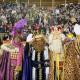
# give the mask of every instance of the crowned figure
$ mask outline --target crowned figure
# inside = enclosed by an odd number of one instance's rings
[[[31,75],[33,76],[29,77],[29,76],[27,77],[25,73],[24,73],[25,76],[24,75],[23,80],[46,80],[46,79],[48,76],[48,72],[47,72],[49,69],[48,70],[49,66],[49,62],[48,51],[48,47],[46,46],[46,42],[43,34],[41,34],[40,29],[40,27],[39,26],[35,26],[33,34],[29,34],[29,37],[28,35],[26,42],[28,47],[27,51],[28,51],[27,55],[28,53],[29,61],[28,59],[29,62],[30,70],[28,73],[29,74],[30,71],[30,74]],[[23,68],[23,71],[25,72],[25,70],[24,69],[26,69],[26,68]]]
[[[74,29],[74,31],[76,35],[76,39],[69,43],[65,45],[65,56],[64,69],[64,80],[80,80],[80,62],[79,64],[80,58],[80,25],[79,24],[75,24]]]
[[[59,66],[63,66],[62,63],[63,65],[64,55],[64,48],[63,44],[65,37],[66,36],[62,33],[62,29],[61,26],[52,26],[50,35],[49,36],[49,42],[48,40],[49,46],[49,50],[50,62],[50,66],[49,75],[49,79],[47,80],[59,80],[63,78],[63,77],[59,75],[62,75],[63,71],[62,67]],[[61,67],[61,71],[60,69]]]

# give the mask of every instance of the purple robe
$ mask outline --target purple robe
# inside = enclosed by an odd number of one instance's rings
[[[11,69],[11,65],[10,56],[9,52],[3,51],[2,57],[1,55],[0,58],[0,80],[13,80],[12,72]]]

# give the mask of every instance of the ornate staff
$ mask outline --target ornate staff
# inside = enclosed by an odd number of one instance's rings
[[[56,54],[56,68],[57,76],[58,80],[59,80],[59,54]]]

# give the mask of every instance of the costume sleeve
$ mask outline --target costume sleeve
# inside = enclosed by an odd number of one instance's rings
[[[30,34],[27,36],[26,42],[31,42],[33,40],[32,36],[34,35]]]
[[[62,41],[64,41],[66,37],[64,34],[61,34]]]

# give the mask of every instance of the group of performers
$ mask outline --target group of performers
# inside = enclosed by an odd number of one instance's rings
[[[3,43],[1,43],[1,49],[2,49],[12,54],[9,55],[16,55],[16,65],[14,68],[14,79],[12,78],[11,80],[80,80],[80,61],[79,63],[80,57],[80,22],[78,23],[77,23],[79,15],[79,9],[77,8],[79,5],[79,4],[72,7],[73,6],[66,6],[66,8],[62,7],[62,9],[60,8],[55,8],[54,10],[50,10],[42,8],[40,9],[35,6],[37,5],[33,5],[30,9],[20,8],[21,10],[20,14],[17,6],[15,10],[13,9],[9,12],[11,12],[10,15],[9,14],[8,10],[4,11],[6,10],[0,9],[2,10],[2,14],[0,16],[2,17],[1,20],[5,23],[7,24],[7,22],[11,23],[13,24],[9,24],[9,26],[13,26],[9,31],[13,32],[12,33],[8,35],[11,36],[11,43],[9,43],[6,45]],[[26,42],[23,41],[24,31],[25,31],[27,35]],[[5,14],[3,15],[2,16],[3,12],[5,13],[10,16],[9,19],[8,21],[8,15],[6,18]],[[24,30],[25,26],[27,28],[31,27],[30,28],[27,33],[25,28]],[[73,33],[74,31],[75,35],[74,37]],[[2,25],[2,26],[6,26],[4,25],[6,24]],[[3,29],[2,27],[0,28]],[[70,9],[68,8],[70,7]],[[1,74],[0,76],[1,78]],[[7,29],[6,30],[7,32]]]
[[[76,31],[76,29],[80,30],[80,26],[77,24],[78,26],[76,27],[75,25],[74,29],[76,36],[74,40],[68,40],[67,37],[61,32],[63,31],[61,26],[59,25],[52,26],[51,30],[51,34],[50,32],[49,36],[45,37],[44,34],[40,33],[40,28],[35,29],[34,33],[33,34],[30,30],[30,34],[27,37],[26,44],[24,50],[23,55],[21,54],[23,53],[19,54],[18,61],[19,63],[23,64],[21,65],[23,66],[19,65],[21,64],[17,65],[16,71],[19,72],[17,73],[21,72],[22,76],[21,80],[80,80],[79,76],[80,76],[79,60],[80,50],[80,31]],[[23,68],[21,69],[19,68],[20,66]],[[22,59],[20,58],[23,58],[23,61]],[[22,63],[21,63],[21,59],[22,61]],[[21,57],[22,55],[23,57]],[[20,49],[21,51],[21,48]]]
[[[34,27],[34,32],[30,31],[29,32],[28,36],[27,36],[25,48],[22,42],[22,27],[19,31],[19,29],[15,29],[13,36],[12,43],[12,45],[18,48],[17,61],[16,67],[14,72],[15,74],[15,79],[20,80],[80,80],[80,67],[79,63],[80,53],[80,25],[78,24],[77,23],[74,27],[74,31],[76,35],[75,39],[71,39],[71,40],[66,37],[63,33],[63,29],[62,29],[61,25],[56,25],[51,27],[51,31],[49,35],[46,36],[41,32],[40,27]]]

